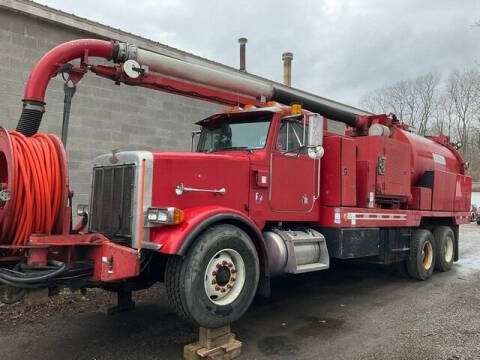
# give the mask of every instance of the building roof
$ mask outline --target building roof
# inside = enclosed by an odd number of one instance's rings
[[[58,10],[27,0],[0,0],[0,8],[39,19],[43,21],[66,27],[78,32],[84,33],[88,36],[92,36],[134,44],[141,48],[188,62],[216,69],[217,70],[236,74],[238,76],[243,76],[258,80],[265,81],[280,86],[284,85],[265,78],[241,71],[237,69],[184,51],[125,31]],[[307,96],[331,106],[360,115],[369,114],[367,111],[351,106],[298,89],[294,89]]]

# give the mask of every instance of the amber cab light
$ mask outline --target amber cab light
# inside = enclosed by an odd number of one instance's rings
[[[298,115],[302,113],[302,108],[301,104],[292,104],[291,107],[291,114],[294,115]]]

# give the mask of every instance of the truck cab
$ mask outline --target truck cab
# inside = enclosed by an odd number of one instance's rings
[[[266,221],[302,220],[318,218],[318,177],[320,156],[309,154],[309,119],[313,117],[320,122],[322,118],[307,111],[303,111],[298,107],[290,107],[272,103],[270,107],[241,110],[236,109],[212,116],[199,122],[202,127],[196,152],[225,154],[246,155],[249,160],[249,188],[248,203],[244,200],[244,207],[249,215],[262,228]],[[314,146],[321,146],[323,134],[320,128]],[[289,196],[284,196],[288,190]]]
[[[131,239],[131,246],[138,247],[138,234],[127,229],[136,229],[142,221],[134,210],[142,197],[147,213],[162,213],[161,209],[175,209],[179,212],[188,213],[187,221],[206,207],[216,207],[220,212],[234,211],[255,224],[259,229],[263,229],[268,221],[316,221],[319,217],[319,178],[323,123],[321,117],[298,108],[292,112],[292,108],[275,103],[265,108],[233,109],[212,116],[197,122],[202,127],[195,152],[164,152],[160,151],[122,152],[102,155],[95,159],[90,214],[90,231],[99,232],[109,237],[118,236],[119,241],[125,243]],[[155,226],[156,219],[150,221],[147,215],[148,228],[142,234],[144,243],[152,243],[163,246],[161,252],[176,253],[183,244],[172,242],[164,226]],[[309,138],[309,124],[315,124],[315,141]],[[145,171],[143,180],[138,169],[144,161]],[[142,180],[144,193],[140,193]],[[128,225],[126,219],[133,219]],[[116,189],[112,190],[113,183]]]

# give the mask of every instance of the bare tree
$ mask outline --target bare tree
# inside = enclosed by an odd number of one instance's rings
[[[433,108],[438,96],[438,86],[440,78],[438,74],[430,73],[412,80],[408,80],[400,81],[390,86],[388,86],[372,91],[362,98],[361,104],[369,110],[375,112],[395,113],[398,117],[422,134],[426,133],[429,121],[432,116]]]
[[[411,115],[413,110],[414,112],[415,104],[412,100],[412,92],[411,85],[409,81],[401,81],[394,84],[386,89],[386,95],[388,99],[387,101],[390,107],[389,112],[392,112],[396,114],[398,118],[403,120],[412,126],[415,126],[411,121]]]
[[[454,134],[453,129],[455,122],[455,116],[454,105],[451,98],[444,92],[439,94],[433,110],[432,117],[433,121],[430,128],[430,131],[435,134],[442,133],[446,135],[451,139],[455,138]]]
[[[456,128],[458,138],[463,145],[463,152],[466,157],[469,157],[469,133],[472,129],[472,126],[475,119],[478,121],[478,116],[477,112],[479,104],[478,94],[478,84],[480,77],[480,73],[475,69],[461,71],[456,70],[451,73],[447,80],[446,88],[446,92],[450,98],[453,104],[454,113],[456,120]]]
[[[360,101],[362,108],[374,113],[384,113],[388,111],[387,106],[385,103],[385,92],[383,88],[382,89],[378,89],[371,91],[363,96]]]
[[[429,122],[433,116],[434,108],[437,104],[438,96],[438,87],[440,80],[439,74],[429,73],[428,74],[417,78],[414,83],[414,87],[415,97],[418,103],[418,134],[425,135],[428,129]]]
[[[473,68],[461,71],[452,71],[445,81],[440,82],[441,78],[438,73],[429,73],[411,80],[400,81],[388,86],[371,91],[362,98],[362,105],[373,112],[394,113],[421,135],[442,133],[448,136],[453,141],[460,141],[463,145],[461,151],[465,159],[471,163],[470,174],[476,177],[480,177],[480,157],[478,153],[480,146],[480,70]]]

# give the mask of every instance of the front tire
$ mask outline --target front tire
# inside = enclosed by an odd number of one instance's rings
[[[435,270],[443,272],[449,271],[453,265],[455,250],[455,237],[453,232],[451,228],[447,226],[437,226],[434,230],[433,234],[436,242],[436,253]]]
[[[426,280],[432,276],[435,265],[435,240],[431,232],[425,229],[416,229],[411,238],[410,250],[410,254],[406,262],[408,274],[413,278],[420,280]]]
[[[259,261],[255,247],[248,235],[241,228],[228,224],[220,224],[211,227],[202,233],[189,250],[185,257],[173,256],[168,259],[166,267],[165,278],[168,297],[177,314],[186,320],[202,327],[215,328],[228,324],[240,318],[247,310],[255,295],[259,278]]]

